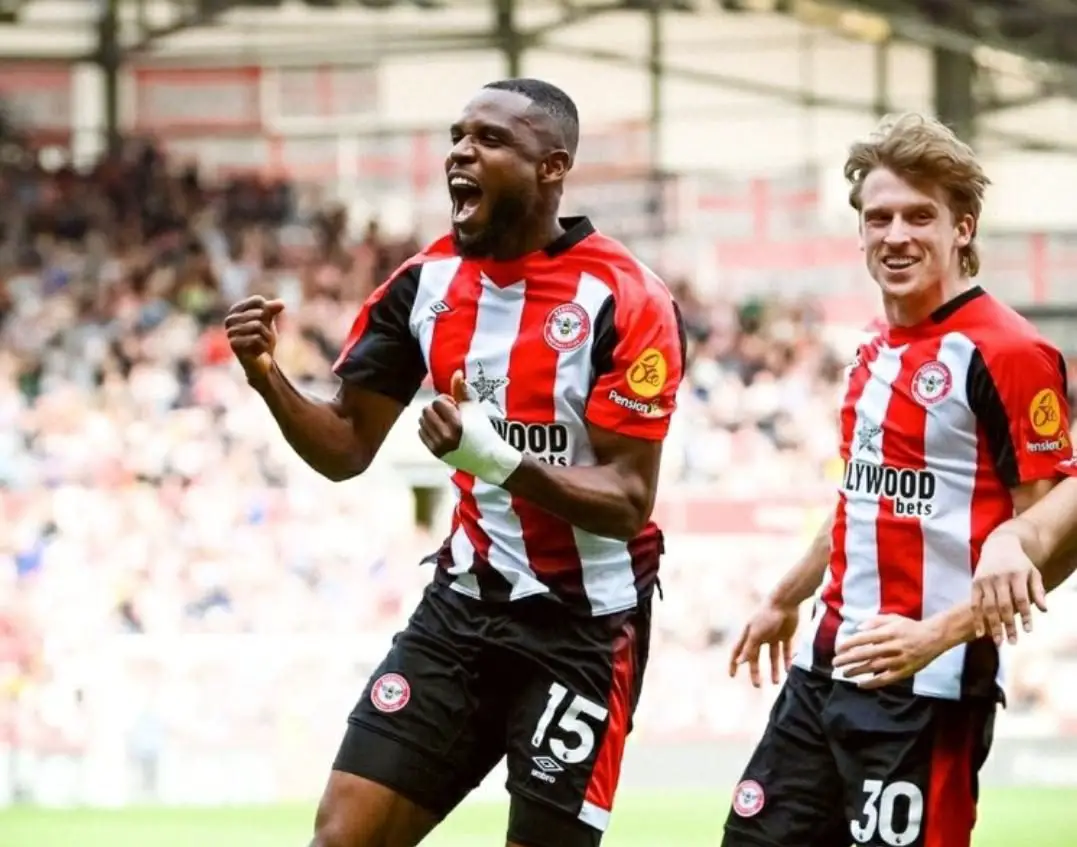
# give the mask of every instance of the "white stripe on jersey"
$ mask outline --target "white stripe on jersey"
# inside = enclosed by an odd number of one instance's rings
[[[433,308],[436,303],[443,302],[462,262],[459,257],[427,262],[421,265],[418,285],[409,318],[409,326],[421,349],[428,370],[431,368],[430,356],[437,313]]]
[[[978,466],[977,424],[968,402],[966,375],[975,347],[971,340],[958,332],[944,336],[937,358],[955,375],[950,401],[928,409],[924,438],[925,467],[934,473],[937,481],[936,501],[941,507],[937,515],[921,523],[924,545],[923,564],[922,616],[926,619],[969,599],[972,570],[971,549],[968,542],[972,532],[972,505]],[[941,656],[914,677],[914,692],[922,695],[951,698],[959,695],[966,645],[959,645]]]
[[[478,377],[480,366],[487,380],[507,380],[495,390],[497,409],[490,410],[493,415],[506,408],[506,392],[510,355],[519,332],[525,303],[525,284],[523,280],[510,286],[500,287],[484,276],[481,281],[481,293],[478,301],[476,323],[466,358],[466,378],[471,381]],[[510,599],[514,600],[548,591],[531,568],[522,542],[523,530],[518,516],[512,506],[512,496],[502,488],[476,479],[471,490],[480,514],[479,526],[490,540],[488,562],[511,586]],[[451,586],[462,593],[472,594],[457,582]],[[476,582],[473,596],[479,597]]]
[[[877,614],[881,603],[881,589],[877,558],[877,522],[879,511],[879,495],[846,491],[846,527],[845,548],[847,566],[842,586],[842,620],[835,639],[835,649],[856,632],[859,625]],[[883,427],[892,392],[892,386],[901,371],[901,357],[907,347],[894,348],[883,346],[869,368],[870,376],[856,405],[853,448],[857,447],[855,434],[865,427]],[[879,455],[885,451],[885,434],[880,434],[878,444]],[[834,679],[844,679],[843,669],[835,669]]]

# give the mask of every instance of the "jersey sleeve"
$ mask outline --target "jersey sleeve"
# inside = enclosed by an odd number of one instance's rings
[[[686,336],[680,310],[665,290],[640,298],[637,303],[617,302],[615,297],[608,298],[596,317],[592,350],[593,385],[586,410],[587,421],[596,426],[631,437],[655,441],[665,439],[676,404],[676,397],[684,370]]]
[[[426,375],[426,366],[420,347],[410,328],[410,316],[418,288],[420,265],[404,266],[372,293],[362,307],[353,324],[342,351],[333,367],[333,372],[346,383],[385,395],[405,405],[411,402]]]
[[[986,436],[996,471],[1003,482],[1011,488],[1023,483],[1058,477],[1058,464],[1072,457],[1065,363],[1059,351],[1042,339],[1020,339],[997,350],[977,348],[970,364],[968,391],[970,404]]]

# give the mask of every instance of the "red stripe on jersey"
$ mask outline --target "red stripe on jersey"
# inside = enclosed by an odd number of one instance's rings
[[[841,623],[841,610],[843,603],[843,582],[847,568],[846,543],[847,528],[846,505],[847,501],[844,492],[840,492],[831,537],[830,580],[821,594],[824,611],[815,638],[813,664],[826,669],[831,669],[835,650],[836,636]],[[857,415],[856,406],[867,386],[870,375],[869,365],[876,358],[881,341],[877,340],[873,344],[861,348],[857,354],[863,361],[854,366],[840,412],[840,431],[841,459],[846,466],[851,459],[851,446],[854,442]]]
[[[880,614],[898,614],[919,620],[922,616],[924,579],[924,540],[920,518],[895,513],[896,498],[880,498],[876,527],[879,584],[880,588]],[[883,466],[923,470],[926,466],[925,430],[927,421],[927,408],[912,396],[911,381],[921,366],[936,360],[941,346],[941,337],[935,341],[911,346],[902,356],[900,372],[892,384],[891,394],[882,427],[882,462]]]
[[[608,699],[608,714],[606,727],[585,792],[584,801],[606,811],[611,811],[619,780],[632,711],[632,703],[636,672],[636,632],[630,622],[614,643],[611,683]]]
[[[541,290],[526,289],[519,331],[510,354],[505,394],[507,419],[527,423],[550,423],[556,421],[555,390],[560,353],[545,341],[544,327],[551,310],[551,303],[571,302],[577,294],[580,280],[579,274],[544,285]],[[584,596],[582,565],[572,526],[523,498],[512,495],[512,507],[520,521],[524,546],[531,568],[544,584],[556,584],[568,595]]]
[[[478,315],[478,299],[481,293],[481,276],[476,266],[465,263],[451,283],[444,298],[445,304],[454,315],[456,320],[435,322],[430,349],[429,369],[435,390],[441,393],[449,393],[453,372],[464,369],[467,354],[476,328]],[[480,513],[473,494],[474,477],[462,471],[455,471],[453,481],[459,492],[459,502],[453,517],[453,527],[462,526],[476,553],[472,571],[487,567],[491,541],[479,524]],[[445,557],[444,566],[451,566],[451,557]]]
[[[929,771],[929,781],[924,818],[923,847],[969,847],[976,820],[976,799],[974,783],[976,764],[974,756],[976,747],[974,733],[983,731],[982,722],[945,711],[936,721]]]

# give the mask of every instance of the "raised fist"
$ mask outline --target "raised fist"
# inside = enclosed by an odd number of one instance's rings
[[[267,299],[261,296],[252,296],[237,303],[230,308],[224,322],[231,349],[248,375],[265,375],[271,370],[277,338],[274,320],[284,309],[284,301]]]

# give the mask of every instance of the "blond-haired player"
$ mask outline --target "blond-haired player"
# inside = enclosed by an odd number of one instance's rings
[[[998,649],[989,637],[957,645],[895,684],[870,689],[857,681],[874,679],[875,666],[857,650],[900,640],[937,643],[937,628],[968,600],[980,548],[991,531],[1038,500],[1057,483],[1057,464],[1070,455],[1063,358],[1029,323],[973,283],[981,265],[975,238],[988,180],[973,151],[942,124],[919,114],[887,118],[867,140],[851,145],[845,169],[868,271],[881,293],[887,326],[860,347],[848,371],[840,415],[840,451],[845,469],[833,514],[807,553],[748,622],[732,656],[730,673],[746,662],[758,685],[760,648],[767,644],[775,683],[798,622],[798,607],[822,586],[761,740],[737,787],[726,826],[725,847],[847,847],[850,841],[874,847],[968,847],[975,818],[976,775],[987,754],[1000,690]]]

